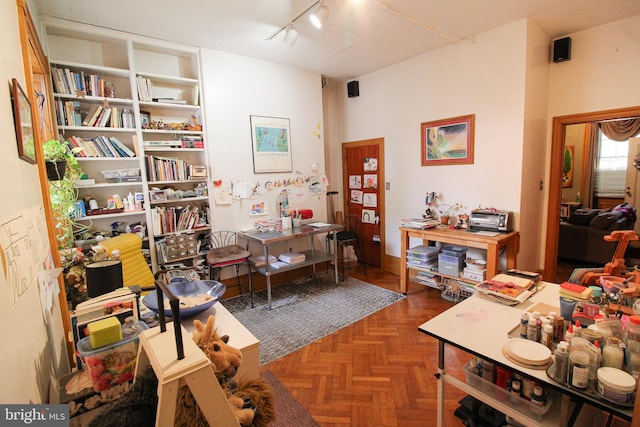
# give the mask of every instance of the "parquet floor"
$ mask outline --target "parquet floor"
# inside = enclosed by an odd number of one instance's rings
[[[437,341],[418,330],[418,326],[454,304],[441,298],[439,291],[412,283],[406,298],[362,320],[280,359],[261,367],[261,370],[271,370],[321,426],[416,426],[427,427],[436,425],[436,399]],[[367,266],[365,276],[360,266],[353,266],[348,272],[350,276],[399,292],[399,276]],[[446,426],[463,426],[462,422],[453,415],[459,400],[466,395],[449,385],[446,389]],[[464,377],[462,368],[470,356],[447,345],[447,371]]]

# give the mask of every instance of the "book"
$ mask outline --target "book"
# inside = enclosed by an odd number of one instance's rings
[[[306,257],[304,254],[293,252],[289,252],[291,253],[285,253],[281,254],[278,258],[279,260],[288,264],[296,264],[305,261]]]
[[[265,265],[265,257],[263,254],[262,256],[258,256],[249,258],[250,262],[256,267],[261,267]],[[277,261],[277,259],[274,255],[269,255],[268,259],[270,264]]]
[[[99,109],[102,107],[98,104],[94,105],[93,105],[86,115],[83,121],[82,122],[82,126],[91,126],[88,124],[95,120],[95,115],[99,114]]]
[[[481,293],[508,300],[519,303],[524,301],[529,298],[532,294],[529,290],[519,287],[511,282],[503,282],[491,279],[476,285],[476,290]]]
[[[111,137],[108,139],[122,151],[127,155],[122,157],[136,157],[135,153],[124,144],[114,137]]]
[[[269,268],[274,269],[280,269],[289,266],[289,264],[281,261],[276,261],[274,262],[270,262],[269,264]]]

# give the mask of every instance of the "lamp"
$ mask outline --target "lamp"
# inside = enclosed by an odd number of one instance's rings
[[[321,2],[320,6],[310,15],[310,19],[313,25],[318,29],[322,28],[323,24],[326,20],[329,14],[329,9]]]
[[[288,45],[292,47],[294,46],[296,42],[299,35],[298,29],[294,28],[291,24],[287,27],[284,38],[284,42]]]

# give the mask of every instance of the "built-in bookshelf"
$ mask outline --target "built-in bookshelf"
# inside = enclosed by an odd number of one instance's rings
[[[89,178],[77,182],[80,201],[95,200],[99,208],[79,215],[78,222],[86,224],[93,231],[110,233],[114,227],[132,226],[143,227],[147,236],[154,272],[160,264],[202,258],[204,253],[191,247],[170,259],[158,259],[157,255],[175,252],[166,250],[166,242],[181,241],[179,235],[188,234],[190,242],[197,241],[211,230],[209,171],[203,128],[203,113],[198,49],[62,20],[43,18],[42,23],[49,60],[58,132],[76,152],[75,156]],[[113,199],[124,204],[123,208],[112,208]],[[132,196],[136,203],[128,203]]]

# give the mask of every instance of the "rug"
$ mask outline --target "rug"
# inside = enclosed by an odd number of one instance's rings
[[[251,308],[249,295],[245,294],[221,301],[223,305],[260,341],[259,364],[261,366],[286,355],[384,308],[404,298],[404,295],[349,277],[335,284],[333,272],[326,274],[318,274],[314,277],[282,284],[272,289],[272,310],[268,309],[266,289],[254,294],[255,308]]]
[[[319,425],[309,414],[305,409],[290,393],[271,371],[266,371],[261,373],[261,377],[274,389],[274,408],[276,416],[275,421],[270,424],[270,427],[289,427],[293,426],[300,427],[315,427]]]

